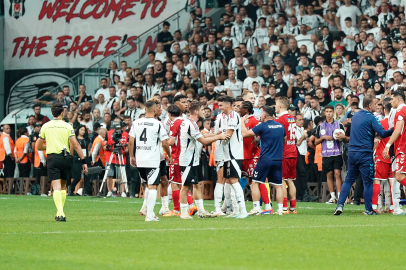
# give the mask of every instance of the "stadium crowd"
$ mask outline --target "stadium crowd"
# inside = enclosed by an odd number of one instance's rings
[[[235,0],[218,2],[225,9],[218,22],[209,17],[202,17],[202,9],[198,8],[191,12],[186,35],[178,30],[174,31],[166,21],[157,38],[156,50],[148,53],[148,64],[145,68],[129,66],[126,61],[112,62],[101,80],[99,89],[87,89],[85,85],[80,85],[76,96],[72,96],[70,87],[65,86],[55,94],[47,93],[45,97],[36,100],[27,126],[19,129],[19,137],[15,144],[10,137],[10,125],[4,125],[0,145],[0,158],[4,164],[5,177],[14,177],[14,166],[18,165],[20,177],[29,177],[32,162],[34,166],[34,176],[46,176],[44,153],[34,148],[41,126],[50,120],[41,114],[41,107],[61,102],[65,107],[64,119],[74,127],[78,141],[87,157],[89,165],[105,166],[111,152],[106,145],[111,144],[112,121],[119,120],[128,136],[132,122],[145,116],[145,103],[152,98],[158,99],[162,111],[159,118],[163,123],[168,117],[168,106],[175,104],[184,112],[193,101],[200,101],[204,108],[204,115],[196,122],[202,133],[215,133],[215,121],[222,113],[219,107],[219,97],[228,96],[234,100],[233,109],[242,116],[251,114],[259,118],[263,106],[275,107],[278,100],[288,100],[287,112],[294,117],[291,133],[297,153],[296,173],[291,178],[296,189],[296,201],[318,201],[320,197],[310,195],[308,187],[309,182],[327,182],[331,197],[326,203],[336,203],[339,196],[348,157],[348,139],[353,115],[364,107],[364,98],[371,97],[377,105],[374,114],[379,120],[387,119],[391,106],[391,92],[398,90],[406,91],[406,78],[404,73],[406,60],[406,25],[404,9],[406,1],[402,0],[336,1],[256,0],[248,1]],[[216,182],[215,142],[202,148],[200,155],[200,179]],[[139,197],[141,181],[137,169],[126,162],[129,193],[121,192],[121,196]],[[72,179],[68,191],[69,195],[74,195],[75,187],[82,177],[80,161],[74,160]],[[363,186],[360,176],[356,182],[353,204],[360,204],[363,194]],[[84,195],[91,195],[90,178],[84,175]],[[114,195],[112,171],[107,182],[109,196]],[[342,141],[331,137],[331,130],[343,130]],[[244,160],[253,158],[254,153],[244,152]],[[251,178],[254,170],[246,170],[244,177]],[[325,147],[334,150],[333,154],[325,154]],[[252,108],[241,105],[245,101],[252,103]],[[393,210],[390,205],[386,205],[388,211]],[[34,188],[32,194],[39,194]],[[390,190],[385,186],[383,192]]]

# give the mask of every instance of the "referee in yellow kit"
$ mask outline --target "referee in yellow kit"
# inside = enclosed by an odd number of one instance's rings
[[[87,174],[87,165],[81,147],[76,139],[74,130],[70,124],[66,123],[63,119],[63,113],[64,109],[62,103],[57,103],[52,106],[51,111],[55,119],[43,125],[40,131],[39,137],[36,142],[37,149],[42,150],[46,150],[47,158],[46,165],[47,163],[48,177],[50,181],[52,181],[51,185],[53,189],[53,197],[57,210],[55,221],[66,221],[66,218],[63,209],[66,198],[66,182],[70,177],[72,162],[72,157],[70,153],[70,144],[72,145],[78,154],[82,162],[82,166],[84,174]],[[46,139],[46,146],[42,145]]]

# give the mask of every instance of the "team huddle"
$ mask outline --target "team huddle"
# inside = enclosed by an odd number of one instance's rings
[[[278,98],[275,107],[264,106],[261,110],[260,119],[255,114],[251,101],[236,101],[227,95],[218,99],[220,112],[216,119],[214,133],[200,132],[196,122],[203,117],[204,106],[200,102],[194,101],[189,105],[186,96],[179,95],[174,98],[174,104],[168,107],[168,118],[162,122],[158,121],[161,111],[158,101],[153,99],[146,102],[146,117],[133,122],[130,132],[129,149],[131,165],[138,167],[142,179],[145,184],[144,201],[140,214],[146,216],[146,221],[159,221],[154,212],[158,185],[161,179],[166,177],[166,160],[169,165],[169,178],[172,190],[173,211],[169,211],[167,195],[162,197],[162,207],[160,213],[164,216],[179,216],[183,219],[191,219],[195,213],[200,218],[222,216],[229,218],[246,218],[250,215],[269,214],[274,213],[269,199],[269,184],[275,185],[278,207],[276,214],[296,213],[296,191],[293,181],[296,177],[296,161],[297,157],[295,132],[296,128],[295,118],[287,112],[290,100],[285,97]],[[198,171],[202,147],[214,143],[216,168],[218,178],[214,193],[215,210],[211,213],[205,210],[200,189]],[[239,182],[244,172],[252,184],[253,209],[247,214],[243,190]],[[282,180],[286,181],[289,191],[290,209],[287,205],[287,190]],[[260,207],[260,197],[265,205],[265,211]],[[193,185],[193,198],[189,192]],[[222,205],[223,191],[225,199]]]

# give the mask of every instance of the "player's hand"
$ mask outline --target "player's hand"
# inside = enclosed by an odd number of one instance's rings
[[[245,123],[246,123],[248,119],[248,115],[246,115],[242,117],[242,122]]]
[[[84,175],[85,174],[89,173],[88,172],[88,169],[87,164],[83,164],[82,167]]]
[[[91,166],[94,166],[94,162],[92,160],[91,162]]]
[[[136,167],[136,162],[135,157],[130,157],[130,164],[132,167]]]
[[[344,139],[346,138],[345,134],[340,132],[340,134],[339,132],[337,136],[336,134],[336,140],[343,139]]]
[[[382,153],[384,158],[387,159],[389,159],[389,148],[387,147],[386,146]]]
[[[322,137],[324,137],[324,140],[331,141],[333,140],[333,137],[331,136],[326,135]]]
[[[173,162],[173,161],[172,157],[168,157],[168,163],[170,166]]]
[[[215,134],[218,135],[219,135],[223,132],[221,131],[219,131]]]
[[[260,137],[256,136],[255,135],[253,142],[251,143],[254,143],[256,147],[259,147],[260,145]]]
[[[230,139],[230,135],[228,134],[223,133],[221,134],[220,135],[220,139],[222,140],[226,140]]]

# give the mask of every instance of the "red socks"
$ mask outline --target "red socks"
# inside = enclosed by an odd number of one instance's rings
[[[373,184],[373,190],[372,201],[372,205],[377,205],[378,203],[378,198],[380,191],[380,184]]]
[[[180,190],[177,190],[172,192],[172,198],[174,207],[174,211],[180,211]]]
[[[295,209],[296,205],[296,199],[292,200],[290,200],[290,207],[291,209]]]
[[[268,204],[270,202],[269,199],[268,195],[268,191],[265,185],[266,184],[261,184],[259,185],[260,195],[262,200],[264,204]]]
[[[287,200],[288,200],[286,196],[285,198],[284,196],[283,207],[286,208],[288,207]]]
[[[190,190],[188,193],[187,199],[188,205],[189,205],[193,204],[193,200]]]

